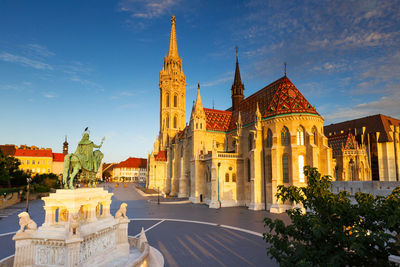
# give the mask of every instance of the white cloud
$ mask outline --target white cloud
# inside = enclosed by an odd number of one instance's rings
[[[56,96],[56,95],[52,93],[47,92],[49,93],[43,93],[43,95],[45,98],[49,98],[49,99],[57,97]]]
[[[29,51],[38,56],[43,57],[50,57],[55,55],[55,53],[51,51],[44,46],[37,44],[28,44],[26,47]]]
[[[172,7],[176,6],[179,1],[177,0],[123,0],[119,2],[119,10],[121,11],[130,13],[132,18],[150,19],[154,18],[159,17],[165,13],[171,11]]]
[[[395,117],[396,118],[400,118],[400,86],[398,92],[391,96],[382,96],[379,100],[358,104],[353,107],[349,107],[334,109],[330,109],[329,113],[324,116],[328,124],[334,122],[339,122],[345,120],[353,119],[376,114],[383,114]]]
[[[218,85],[226,82],[230,80],[233,82],[234,77],[232,72],[230,74],[224,77],[223,77],[210,81],[200,84],[201,87],[209,87]],[[197,89],[197,86],[196,87]]]
[[[53,70],[52,66],[46,63],[39,61],[30,59],[22,56],[11,54],[6,52],[2,52],[1,54],[0,52],[0,60],[7,62],[14,63],[18,64],[25,67],[31,67],[37,69],[46,70]]]

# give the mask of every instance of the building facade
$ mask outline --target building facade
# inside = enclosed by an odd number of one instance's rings
[[[236,67],[231,90],[232,107],[226,110],[203,108],[199,85],[196,100],[193,104],[189,124],[183,128],[183,122],[165,140],[162,129],[154,145],[154,151],[148,156],[148,166],[147,187],[157,189],[172,196],[187,197],[194,203],[206,203],[212,208],[232,206],[246,206],[254,210],[267,209],[273,212],[282,212],[291,206],[277,201],[275,197],[278,185],[292,185],[305,186],[306,180],[303,171],[305,164],[317,167],[322,174],[332,174],[332,151],[328,146],[328,140],[323,133],[323,119],[298,90],[286,75],[248,97],[244,97],[245,87],[241,80],[238,58],[236,53]],[[176,41],[175,20],[173,17],[169,50],[177,48]],[[161,100],[163,89],[160,76],[160,84]],[[174,87],[170,87],[170,93],[175,94]],[[160,113],[160,122],[165,118]],[[165,129],[165,124],[159,124]]]
[[[147,168],[147,160],[142,158],[135,158],[131,157],[126,160],[121,162],[112,168],[112,175],[111,179],[114,181],[133,182],[145,182],[146,178]]]
[[[37,174],[52,173],[53,158],[53,154],[51,149],[39,149],[33,146],[28,149],[26,147],[20,146],[24,148],[22,149],[20,148],[16,149],[14,156],[16,158],[22,163],[19,168],[27,172],[31,172],[33,174]]]
[[[366,181],[371,180],[371,175],[368,157],[367,152],[365,145],[359,145],[356,140],[353,134],[349,133],[343,133],[339,134],[328,136],[328,145],[332,148],[333,154],[333,176],[334,180],[339,181]]]
[[[400,120],[381,114],[375,115],[356,119],[329,125],[324,127],[324,131],[326,136],[330,137],[336,135],[350,132],[354,137],[359,147],[365,147],[368,162],[364,166],[368,165],[370,169],[370,174],[365,175],[369,180],[390,181],[400,181],[400,149],[399,145],[400,135]]]

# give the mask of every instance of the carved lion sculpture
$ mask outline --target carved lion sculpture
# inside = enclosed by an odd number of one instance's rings
[[[127,209],[126,210],[127,205],[126,203],[122,203],[118,211],[116,212],[115,217],[117,219],[118,219],[122,218],[127,219],[126,213]]]
[[[79,213],[73,213],[75,214],[71,214],[71,216],[69,226],[69,232],[70,236],[75,236],[73,235],[79,236],[79,232],[78,230],[80,222],[80,218],[81,218]]]
[[[20,212],[22,213],[18,214],[19,220],[20,230],[17,232],[20,233],[27,231],[33,231],[37,229],[37,224],[32,220],[27,212]]]

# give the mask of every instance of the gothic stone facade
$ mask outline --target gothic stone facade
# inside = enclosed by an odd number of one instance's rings
[[[347,121],[329,125],[324,127],[324,133],[329,137],[349,132],[354,136],[358,146],[365,149],[367,156],[367,162],[364,166],[368,165],[368,173],[364,175],[368,180],[385,181],[400,181],[400,147],[399,143],[400,137],[400,120],[395,118],[380,114],[370,116]]]
[[[193,105],[189,124],[182,129],[182,122],[170,124],[164,122],[166,117],[160,113],[160,133],[154,145],[154,150],[149,156],[147,186],[161,191],[172,196],[187,197],[194,203],[206,203],[211,208],[234,206],[246,206],[254,210],[267,209],[273,212],[282,212],[290,206],[275,199],[278,185],[291,185],[304,186],[306,182],[303,172],[303,166],[308,165],[317,167],[322,174],[332,174],[332,151],[328,146],[328,140],[323,133],[323,119],[286,76],[281,78],[244,99],[244,86],[241,80],[238,61],[236,59],[236,67],[232,91],[232,107],[225,111],[203,107],[199,87],[196,101]],[[162,85],[160,76],[161,110],[168,110],[167,102],[162,100],[167,90],[171,94],[184,94],[181,90],[183,84],[177,79],[176,85],[170,84],[168,89]],[[176,50],[176,42],[175,31],[175,21],[173,17],[172,24],[169,55],[177,55],[177,51],[171,52],[171,47]],[[178,64],[178,71],[170,74],[173,81],[175,75],[181,76],[181,65]],[[167,58],[164,62],[172,60]]]

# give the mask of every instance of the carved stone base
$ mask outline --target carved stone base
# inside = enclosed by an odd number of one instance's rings
[[[14,237],[16,249],[13,266],[107,266],[109,262],[114,262],[121,258],[129,257],[131,250],[137,254],[138,248],[130,247],[127,234],[129,219],[125,217],[116,219],[110,215],[111,193],[101,188],[84,188],[73,190],[59,190],[48,197],[42,198],[45,203],[46,218],[44,224],[36,230],[18,231]],[[142,255],[143,249],[139,249],[141,253],[137,255]],[[143,244],[139,245],[144,248]]]

